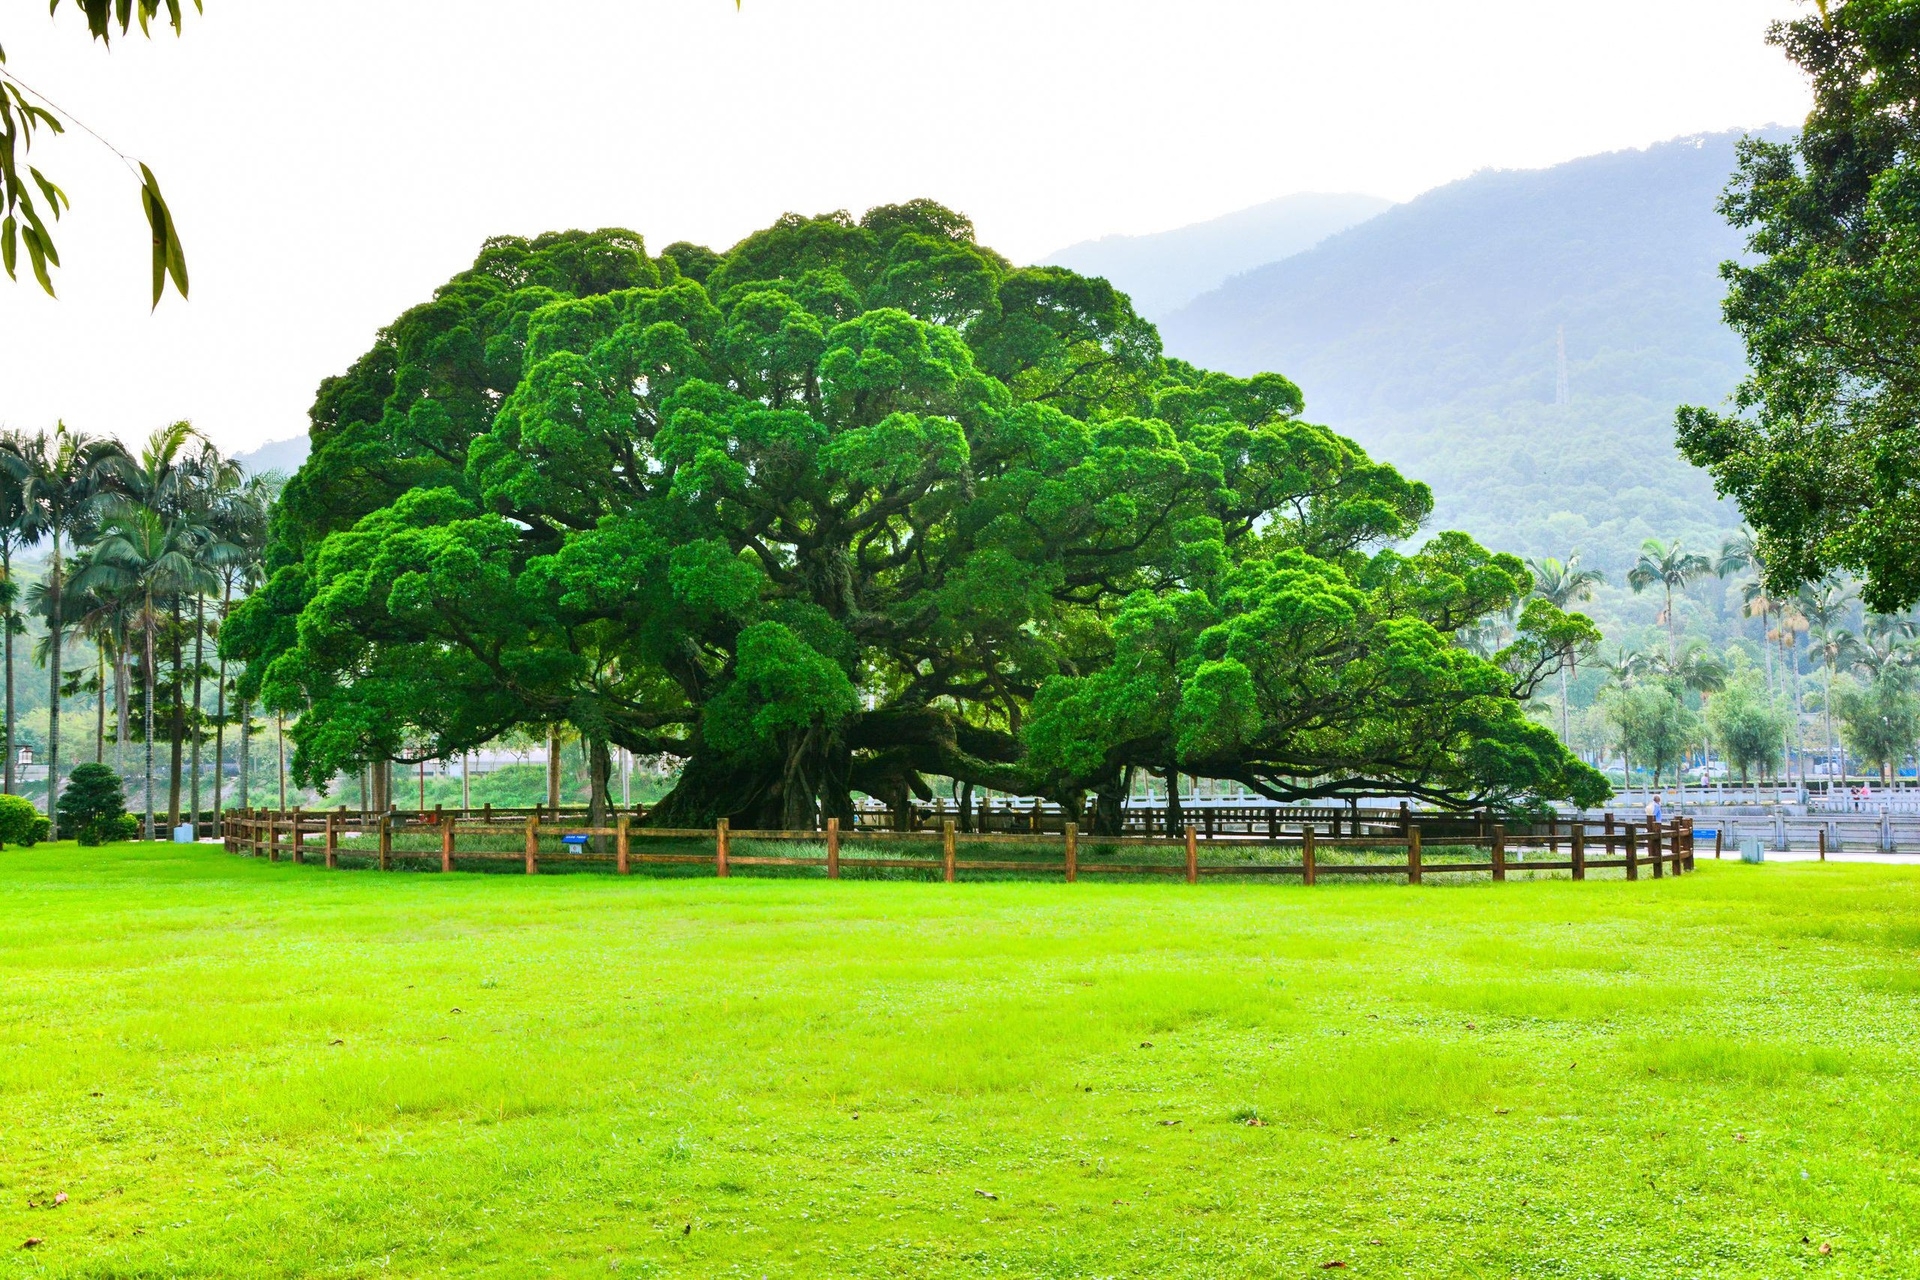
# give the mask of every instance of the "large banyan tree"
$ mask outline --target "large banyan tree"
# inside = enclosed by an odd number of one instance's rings
[[[222,641],[269,703],[297,713],[295,775],[317,783],[367,762],[449,757],[515,728],[570,723],[588,745],[594,801],[605,807],[612,746],[683,762],[655,823],[811,827],[864,793],[903,806],[941,780],[1056,798],[1110,827],[1137,769],[1231,779],[1278,801],[1390,793],[1456,806],[1599,798],[1605,785],[1522,708],[1538,681],[1596,636],[1587,620],[1532,598],[1522,563],[1449,533],[1403,551],[1431,511],[1431,494],[1333,432],[1300,420],[1302,394],[1282,376],[1229,377],[1162,356],[1156,332],[1110,284],[1053,267],[1017,268],[977,242],[967,219],[927,201],[847,215],[784,218],[723,254],[680,243],[653,257],[623,229],[489,241],[475,264],[395,322],[349,371],[324,383],[312,412],[312,457],[288,485],[275,519],[270,583],[237,611]],[[1493,620],[1510,643],[1483,657],[1470,644]]]

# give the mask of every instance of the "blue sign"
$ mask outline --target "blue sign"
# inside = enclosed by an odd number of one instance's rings
[[[586,844],[590,838],[584,834],[565,834],[562,837],[562,843],[573,846],[581,846]]]

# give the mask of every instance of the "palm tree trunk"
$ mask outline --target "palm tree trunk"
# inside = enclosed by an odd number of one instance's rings
[[[122,778],[124,785],[125,773],[124,749],[128,738],[130,712],[128,636],[123,624],[116,639],[114,665],[115,674],[116,730],[116,774]]]
[[[225,686],[227,662],[223,654],[220,659],[216,691],[216,745],[213,787],[213,810],[217,822],[222,812],[224,769]],[[224,583],[220,618],[223,624],[230,610],[231,594],[231,578]]]
[[[96,646],[96,764],[104,764],[104,740],[106,724],[106,709],[108,688],[106,672],[107,667],[104,643]]]
[[[0,619],[0,626],[4,626],[5,699],[5,737],[4,790],[6,794],[14,794],[16,761],[15,735],[16,731],[14,664],[14,607],[10,599]],[[10,541],[0,545],[0,571],[9,589],[13,587],[11,568],[11,550]]]
[[[58,820],[56,810],[59,780],[59,725],[61,706],[61,640],[63,631],[61,564],[59,530],[57,526],[52,530],[52,546],[49,583],[49,645],[50,673],[47,797],[46,809],[50,824],[49,839],[58,838]]]
[[[204,665],[204,644],[205,622],[204,597],[196,593],[196,624],[193,714],[191,723],[192,737],[190,808],[197,840],[201,810],[201,737],[200,724],[203,702],[202,672]]]
[[[170,719],[170,753],[168,826],[170,832],[180,824],[181,808],[184,724],[184,696],[185,688],[183,642],[181,633],[182,621],[177,597],[170,608],[171,666],[173,675],[172,704]]]
[[[238,710],[238,772],[237,783],[242,799],[242,808],[251,808],[250,747],[251,708],[249,699],[242,697]]]
[[[286,798],[285,735],[284,712],[276,712],[276,724],[278,755],[278,807],[283,812],[287,809]]]
[[[1570,738],[1569,697],[1569,682],[1567,661],[1563,655],[1560,667],[1560,686],[1562,699],[1561,716],[1561,739],[1563,746],[1568,744]]]
[[[153,800],[154,746],[156,729],[154,704],[156,693],[155,648],[153,635],[154,619],[152,595],[150,589],[145,598],[145,615],[143,621],[144,676],[145,764],[143,791],[146,839],[151,842],[155,837],[155,814]]]

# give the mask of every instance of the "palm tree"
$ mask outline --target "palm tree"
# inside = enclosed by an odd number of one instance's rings
[[[221,595],[216,626],[216,653],[218,649],[218,633],[230,613],[236,587],[251,591],[263,581],[268,514],[283,482],[277,472],[238,478],[236,483],[222,484],[217,490],[209,524],[216,537],[205,558],[220,578]],[[213,807],[216,815],[222,812],[228,659],[222,653],[216,683],[217,709],[215,719],[216,740]],[[246,699],[240,704],[241,736],[239,779],[244,805],[246,800],[249,710]]]
[[[1675,687],[1676,697],[1681,691],[1690,690],[1700,695],[1703,707],[1712,696],[1724,689],[1729,672],[1726,662],[1704,645],[1695,643],[1687,646],[1676,660],[1654,660],[1650,665]],[[1710,740],[1705,743],[1706,758],[1710,760],[1711,745]]]
[[[1758,617],[1762,623],[1763,642],[1762,646],[1769,692],[1773,692],[1775,683],[1771,645],[1764,642],[1770,630],[1770,618],[1777,606],[1766,585],[1764,561],[1754,531],[1743,525],[1738,534],[1723,541],[1720,553],[1714,564],[1714,573],[1722,579],[1747,574],[1741,585],[1743,612],[1746,617]]]
[[[204,570],[193,557],[193,540],[184,524],[168,521],[150,509],[124,511],[109,522],[94,549],[91,586],[98,584],[140,593],[141,607],[138,623],[143,634],[145,677],[145,759],[144,782],[145,836],[154,840],[153,790],[156,680],[154,633],[159,621],[155,599],[204,588]]]
[[[1605,581],[1604,575],[1598,571],[1579,569],[1579,553],[1573,553],[1564,562],[1552,557],[1526,561],[1533,577],[1532,595],[1547,601],[1563,611],[1590,598],[1594,587]],[[1570,735],[1568,684],[1576,659],[1570,652],[1562,657],[1559,669],[1561,701],[1561,738],[1564,745]]]
[[[1692,581],[1712,571],[1713,566],[1705,555],[1686,552],[1680,539],[1665,545],[1657,539],[1648,539],[1642,544],[1641,553],[1627,575],[1628,584],[1636,594],[1657,585],[1665,590],[1665,608],[1662,616],[1669,633],[1669,662],[1677,662],[1679,657],[1677,618],[1674,606],[1675,590],[1682,590]]]
[[[77,532],[89,526],[98,500],[110,486],[110,464],[125,454],[116,442],[69,431],[62,422],[52,431],[0,442],[0,464],[21,487],[22,530],[31,537],[48,536],[51,546],[46,584],[49,628],[49,713],[47,810],[52,836],[58,837],[59,725],[62,703],[61,680],[61,641],[66,625],[63,613],[64,574],[63,539],[70,547]]]
[[[1649,669],[1649,662],[1645,654],[1627,649],[1623,646],[1616,646],[1612,655],[1595,658],[1595,664],[1608,673],[1608,683],[1621,691],[1631,690]],[[1623,773],[1622,780],[1623,789],[1631,786],[1630,761],[1624,735],[1621,742]]]
[[[113,467],[119,494],[103,506],[107,518],[124,517],[140,510],[151,511],[169,525],[188,521],[193,512],[201,457],[212,447],[188,422],[176,422],[152,432],[137,459],[123,454]],[[169,718],[169,826],[180,822],[184,759],[183,744],[187,730],[183,600],[179,594],[168,598],[168,635],[172,673],[172,706]],[[183,548],[197,541],[197,530],[189,529],[181,544]],[[157,673],[149,671],[149,679],[157,678]]]
[[[16,751],[16,723],[14,637],[23,630],[18,613],[20,592],[12,567],[14,553],[33,541],[27,530],[27,515],[23,485],[11,469],[0,469],[0,634],[3,638],[5,675],[4,708],[5,755],[3,773],[4,792],[12,795],[15,789]],[[19,433],[8,433],[0,447],[11,452],[10,442],[20,439]]]
[[[1830,581],[1814,587],[1802,587],[1798,606],[1808,622],[1809,653],[1812,660],[1823,667],[1823,696],[1827,759],[1831,764],[1835,746],[1832,715],[1832,678],[1834,671],[1852,665],[1859,646],[1857,637],[1840,625],[1853,603],[1850,592]],[[1845,759],[1842,753],[1840,777],[1845,778]]]

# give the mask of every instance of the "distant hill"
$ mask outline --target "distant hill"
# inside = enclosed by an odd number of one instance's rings
[[[234,455],[234,460],[238,462],[251,474],[261,474],[268,471],[276,471],[290,477],[305,461],[310,451],[310,443],[306,434],[295,437],[266,443],[251,451]]]
[[[1291,257],[1235,277],[1162,321],[1168,354],[1236,373],[1276,369],[1303,386],[1309,418],[1331,426],[1436,487],[1436,528],[1463,528],[1493,545],[1531,555],[1583,550],[1588,562],[1618,573],[1642,538],[1682,536],[1704,548],[1739,521],[1735,510],[1714,498],[1708,478],[1679,459],[1672,444],[1672,413],[1679,402],[1718,403],[1743,374],[1741,345],[1720,322],[1718,263],[1739,254],[1742,240],[1713,210],[1734,166],[1734,132],[1581,159],[1541,171],[1486,171],[1420,196]],[[1564,329],[1570,402],[1556,405],[1557,340]]]
[[[1084,275],[1103,276],[1130,296],[1141,315],[1156,321],[1232,276],[1297,253],[1392,206],[1390,201],[1370,195],[1305,193],[1287,196],[1218,218],[1169,231],[1142,235],[1114,235],[1075,244],[1045,257],[1044,264],[1066,266]]]

